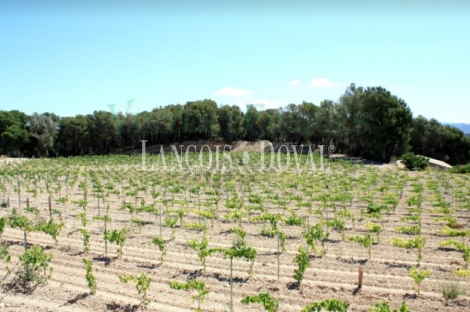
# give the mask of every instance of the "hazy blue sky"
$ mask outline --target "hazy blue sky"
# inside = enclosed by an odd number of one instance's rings
[[[135,99],[129,111],[135,113],[164,105],[209,98],[220,104],[238,104],[244,109],[247,103],[264,104],[266,108],[307,101],[318,104],[325,99],[337,100],[351,82],[361,86],[382,86],[406,101],[414,113],[445,122],[470,122],[470,2],[464,1],[375,1],[239,1],[229,5],[222,1],[160,1],[156,4],[146,1],[136,1],[131,5],[121,1],[101,1],[99,6],[90,1],[68,4],[63,1],[17,1],[3,0],[0,4],[0,110],[18,109],[27,113],[50,111],[63,116],[91,113],[95,110],[108,110],[108,104],[114,103],[117,110],[126,111],[126,100]]]

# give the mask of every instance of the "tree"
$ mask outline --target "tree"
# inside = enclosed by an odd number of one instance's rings
[[[219,126],[222,137],[229,141],[239,136],[243,131],[243,114],[239,107],[235,105],[230,106],[228,105],[223,105],[219,110]]]
[[[5,145],[4,151],[7,153],[19,155],[24,146],[29,142],[29,134],[27,130],[21,124],[15,124],[10,126],[0,135],[1,139]]]
[[[343,95],[340,100],[341,109],[343,109],[342,114],[346,127],[348,142],[348,150],[347,152],[355,156],[362,156],[369,159],[388,162],[392,155],[400,156],[408,147],[409,137],[409,133],[412,123],[412,115],[411,111],[405,102],[381,87],[369,87],[365,89],[351,84]]]
[[[88,119],[82,115],[78,115],[74,117],[65,117],[61,119],[59,127],[58,136],[56,143],[56,149],[59,154],[65,156],[75,156],[84,155],[89,153],[90,145],[90,137]]]
[[[29,118],[30,117],[23,113],[16,110],[11,111],[0,111],[0,154],[14,155],[18,156],[22,152],[24,152],[27,146],[26,145],[30,142],[28,130],[26,128],[26,124]]]
[[[37,148],[39,156],[49,156],[49,151],[53,148],[55,139],[58,132],[58,123],[53,120],[52,117],[45,114],[34,113],[31,117],[29,123],[29,128],[31,136],[36,139],[37,143]]]
[[[117,129],[119,129],[118,125],[115,122],[115,118],[112,113],[104,111],[96,111],[91,115],[86,116],[88,124],[88,130],[90,137],[90,141],[91,145],[90,152],[94,152],[96,154],[101,154],[110,153],[112,149],[116,147]]]

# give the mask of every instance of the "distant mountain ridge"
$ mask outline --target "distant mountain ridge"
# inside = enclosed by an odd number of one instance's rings
[[[460,123],[445,123],[445,125],[453,126],[454,127],[459,129],[465,133],[466,134],[470,134],[470,124]]]

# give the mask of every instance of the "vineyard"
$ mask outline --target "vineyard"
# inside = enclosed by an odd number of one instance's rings
[[[470,176],[449,174],[443,171],[410,172],[401,170],[314,158],[315,171],[304,154],[299,167],[293,164],[286,170],[287,155],[282,155],[271,170],[260,171],[261,158],[258,153],[231,154],[233,164],[207,170],[210,153],[192,153],[179,166],[177,156],[169,154],[166,159],[169,170],[142,170],[142,156],[109,156],[38,159],[0,163],[0,285],[2,290],[1,309],[8,311],[130,311],[142,309],[157,311],[391,311],[470,311],[470,224]],[[160,155],[146,155],[147,164],[161,162]]]

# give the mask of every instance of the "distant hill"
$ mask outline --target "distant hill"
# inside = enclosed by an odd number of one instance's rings
[[[470,124],[460,123],[444,123],[445,125],[449,125],[459,129],[463,131],[464,133],[469,134],[470,134]]]

